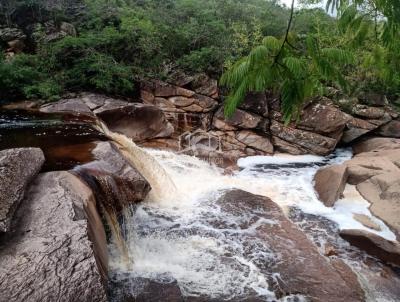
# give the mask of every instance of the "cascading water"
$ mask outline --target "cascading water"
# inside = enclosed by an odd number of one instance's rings
[[[351,151],[341,150],[331,157],[303,156],[292,156],[252,157],[243,159],[238,162],[241,171],[231,175],[224,175],[221,170],[205,162],[190,156],[165,151],[143,150],[127,137],[111,131],[101,123],[102,132],[114,142],[126,158],[150,183],[152,190],[145,202],[126,209],[122,219],[121,228],[115,235],[123,234],[124,242],[122,251],[118,238],[114,238],[110,247],[110,266],[111,284],[119,284],[111,292],[112,300],[121,301],[121,295],[138,296],[144,290],[143,279],[162,284],[177,282],[180,291],[184,297],[196,297],[208,301],[242,301],[306,301],[301,295],[291,295],[278,298],[274,289],[281,281],[279,272],[274,272],[274,264],[284,260],[278,251],[272,252],[268,244],[256,236],[258,228],[277,223],[273,220],[265,219],[259,210],[250,207],[236,211],[225,206],[220,199],[224,191],[236,188],[259,195],[270,197],[284,209],[289,216],[290,209],[298,209],[303,213],[324,217],[336,223],[339,228],[367,229],[352,216],[356,213],[367,215],[380,227],[380,231],[368,229],[390,240],[396,238],[383,222],[373,217],[368,210],[369,205],[352,187],[348,187],[342,200],[338,201],[334,208],[327,208],[320,202],[315,194],[312,183],[313,176],[319,167],[342,162],[351,158]],[[133,261],[127,262],[123,255],[125,251]],[[364,286],[369,284],[369,279],[364,277]],[[124,283],[122,293],[117,288]],[[383,301],[396,301],[389,297]]]
[[[224,175],[221,170],[193,157],[165,151],[146,150],[146,154],[152,158],[151,162],[157,162],[157,170],[162,169],[164,175],[168,175],[172,182],[179,185],[166,203],[163,199],[150,198],[145,202],[128,209],[125,214],[123,227],[129,252],[135,261],[129,268],[121,264],[117,253],[111,256],[110,268],[115,282],[130,284],[124,290],[134,296],[141,292],[138,280],[147,279],[161,283],[177,281],[183,295],[189,297],[206,297],[211,300],[229,300],[234,298],[257,297],[264,301],[279,301],[270,287],[278,275],[260,267],[280,260],[281,255],[272,252],[265,243],[254,236],[256,229],[261,226],[276,223],[261,218],[255,209],[234,213],[226,210],[217,202],[223,191],[238,188],[256,194],[270,197],[283,208],[299,208],[304,212],[325,217],[337,223],[340,228],[366,228],[352,218],[353,213],[361,213],[371,215],[368,210],[368,204],[360,196],[354,195],[351,186],[345,197],[335,208],[326,208],[318,199],[313,190],[312,179],[318,168],[325,165],[343,162],[351,157],[351,151],[341,150],[331,157],[299,156],[253,157],[238,161],[242,170],[234,175]],[[382,221],[374,219],[381,227],[379,235],[393,240],[393,235]],[[292,297],[283,297],[281,301],[302,301],[300,296]],[[168,188],[158,186],[160,190],[158,196],[162,197],[162,191],[166,192]],[[243,227],[243,222],[253,221],[250,225]]]
[[[129,138],[124,135],[110,131],[106,125],[99,121],[100,130],[108,137],[117,144],[118,148],[129,162],[137,169],[150,184],[152,189],[150,193],[152,200],[169,202],[168,201],[173,199],[176,194],[177,189],[175,184],[170,177],[156,159],[143,149],[139,147]]]

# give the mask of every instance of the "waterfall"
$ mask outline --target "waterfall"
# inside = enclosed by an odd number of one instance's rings
[[[152,189],[150,193],[150,199],[157,202],[168,202],[173,200],[177,194],[177,187],[165,170],[154,157],[144,150],[136,145],[131,139],[122,134],[113,132],[103,123],[99,121],[100,130],[115,143],[120,151],[133,167],[135,167],[150,184]]]

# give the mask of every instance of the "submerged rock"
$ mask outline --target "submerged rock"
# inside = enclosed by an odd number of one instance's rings
[[[10,230],[11,222],[14,214],[25,194],[26,189],[30,183],[39,172],[45,160],[43,153],[39,148],[23,148],[21,149],[11,149],[0,151],[0,232],[6,232]]]
[[[66,172],[53,172],[40,175],[31,186],[17,213],[13,233],[9,236],[0,237],[0,285],[1,299],[5,301],[37,301],[50,302],[57,301],[102,302],[107,300],[101,277],[101,264],[99,270],[95,262],[106,250],[99,250],[93,251],[93,240],[95,248],[100,246],[101,242],[96,240],[103,238],[103,249],[105,248],[105,234],[101,235],[101,230],[86,220],[83,208],[88,207],[93,203],[93,197],[90,190],[80,182],[77,178]],[[96,217],[89,217],[89,221],[94,221]],[[107,263],[104,258],[102,263]]]

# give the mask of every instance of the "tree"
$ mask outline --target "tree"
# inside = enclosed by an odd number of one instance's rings
[[[397,28],[400,18],[396,19],[399,14],[399,7],[394,7],[390,0],[376,0],[369,2],[359,0],[351,4],[346,1],[329,0],[327,4],[327,9],[337,8],[338,16],[337,28],[342,38],[337,41],[336,45],[326,46],[321,43],[321,35],[308,33],[306,37],[302,38],[291,32],[294,14],[294,0],[291,5],[289,18],[285,34],[281,39],[266,37],[261,45],[254,48],[249,55],[240,60],[222,76],[221,83],[229,88],[231,92],[225,102],[225,114],[230,117],[249,91],[262,91],[268,89],[275,91],[281,95],[281,105],[285,122],[289,123],[292,119],[298,117],[303,103],[307,99],[313,96],[322,94],[324,88],[327,84],[340,87],[346,93],[349,89],[349,80],[345,75],[351,75],[353,70],[357,68],[355,58],[357,47],[363,46],[363,42],[367,39],[371,25],[371,19],[373,21],[377,46],[372,52],[373,56],[368,56],[365,66],[370,67],[377,62],[377,71],[385,81],[391,80],[387,77],[389,69],[387,63],[388,58],[387,52],[399,45]],[[377,17],[378,12],[387,18],[384,19]],[[398,77],[392,84],[398,85]]]

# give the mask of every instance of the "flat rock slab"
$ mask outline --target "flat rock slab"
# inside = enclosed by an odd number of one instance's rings
[[[39,148],[22,148],[20,149],[11,149],[0,151],[0,232],[6,232],[10,230],[11,222],[14,213],[24,196],[25,190],[34,177],[38,174],[45,160],[43,153]]]
[[[25,198],[16,214],[15,230],[11,235],[4,234],[0,239],[0,301],[19,302],[23,301],[30,302],[52,302],[56,301],[75,302],[94,302],[107,301],[101,278],[97,268],[91,241],[88,237],[88,223],[79,209],[91,196],[91,191],[82,187],[77,191],[77,178],[66,172],[54,172],[39,175],[29,189]]]

